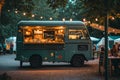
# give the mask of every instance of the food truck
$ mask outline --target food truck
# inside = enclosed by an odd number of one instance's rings
[[[21,67],[23,66],[23,62],[29,62],[32,68],[33,67],[40,67],[42,64],[42,62],[66,62],[71,63],[71,65],[76,67],[85,65],[84,64],[84,60],[85,61],[92,59],[93,57],[92,52],[93,54],[92,47],[92,42],[89,35],[88,31],[84,23],[80,21],[37,21],[32,20],[28,21],[21,21],[18,23],[17,30],[18,34],[17,32],[16,50],[16,56],[15,60],[19,60],[20,61],[20,65]]]

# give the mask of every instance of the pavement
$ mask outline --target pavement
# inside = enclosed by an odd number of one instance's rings
[[[99,75],[98,68],[98,62],[99,60],[98,59],[87,61],[89,62],[85,62],[85,65],[82,67],[73,67],[68,63],[62,63],[64,62],[58,63],[51,63],[47,62],[43,63],[43,66],[41,68],[33,69],[29,66],[29,63],[24,63],[24,67],[22,68],[19,67],[19,61],[15,61],[14,58],[15,60],[15,54],[7,54],[5,55],[0,55],[0,75],[4,74],[2,73],[7,73],[7,75],[11,77],[12,80],[105,80],[104,77],[104,75],[100,74]],[[120,80],[120,76],[116,75],[118,76],[109,76],[108,80]]]

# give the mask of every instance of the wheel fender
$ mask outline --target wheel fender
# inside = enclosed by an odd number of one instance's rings
[[[81,56],[85,59],[84,60],[88,61],[85,56],[86,55],[80,54],[74,54],[71,58],[70,63],[74,57],[77,56]]]
[[[37,54],[33,54],[35,55],[30,56],[29,61],[29,63],[32,58],[37,56],[38,57],[41,59],[43,58],[39,55]]]

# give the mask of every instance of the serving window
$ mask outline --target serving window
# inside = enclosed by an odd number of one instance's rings
[[[68,35],[69,39],[73,40],[72,39],[74,40],[81,39],[88,39],[88,34],[86,30],[84,29],[69,29],[69,33],[68,31],[69,35],[69,37]]]
[[[26,26],[24,27],[23,28],[23,34],[24,38],[22,39],[24,39],[24,43],[64,43],[64,34],[65,28],[62,26],[63,27],[59,26],[52,27],[40,26]]]

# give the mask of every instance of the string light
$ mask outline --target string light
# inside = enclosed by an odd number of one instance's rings
[[[19,11],[15,11],[16,15],[18,12]]]
[[[35,17],[34,13],[33,15],[32,13],[32,17]]]
[[[115,20],[115,18],[113,17],[110,19]]]
[[[72,21],[72,18],[70,18],[70,21]]]
[[[84,17],[83,22],[86,22],[86,19]]]
[[[62,21],[65,21],[65,18],[63,18]]]
[[[52,20],[52,17],[50,17],[50,20]]]
[[[10,10],[7,11],[10,12]]]
[[[114,32],[115,32],[114,28],[113,31]]]
[[[40,18],[43,19],[42,15]]]
[[[98,25],[100,24],[91,23],[91,22],[86,20],[86,18],[83,18],[83,22],[87,24],[90,24],[91,27],[104,31],[104,26]],[[119,29],[115,29],[110,27],[108,29],[108,33],[116,33],[114,34],[120,33],[120,30]],[[114,20],[115,20],[115,17],[111,16],[109,16],[109,19]],[[120,17],[120,13],[119,13],[117,14],[116,14],[118,18]],[[15,13],[18,13],[18,11],[19,10],[15,9]],[[35,17],[35,15],[33,13],[31,17]],[[52,20],[54,18],[51,17],[48,19]],[[95,21],[98,21],[98,18],[95,18]],[[26,14],[24,11],[23,15],[25,16]],[[62,21],[65,21],[65,18],[63,18]],[[42,19],[43,19],[43,16],[39,17]],[[72,21],[72,18],[70,18],[70,21]],[[10,12],[10,10],[7,11]]]
[[[95,21],[98,21],[97,17],[96,19],[95,17]]]
[[[25,16],[26,14],[24,11],[23,15]]]
[[[103,31],[104,31],[104,26],[96,24],[97,23],[92,23],[91,22],[90,27]],[[115,29],[110,27],[108,29],[108,33],[115,33],[115,34],[119,33],[120,35],[120,30],[119,29]]]

